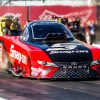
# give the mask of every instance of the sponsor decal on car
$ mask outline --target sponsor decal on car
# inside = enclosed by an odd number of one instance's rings
[[[88,50],[81,50],[73,51],[75,50],[69,51],[71,50],[67,51],[52,51],[48,54],[52,54],[65,53],[69,53],[67,54],[74,53],[89,53]]]
[[[48,54],[52,54],[65,53],[69,53],[67,54],[74,53],[88,53],[90,51],[86,50],[79,50],[77,49],[77,45],[81,45],[82,44],[70,43],[59,43],[58,44],[54,44],[54,45],[50,47],[52,48],[49,48],[45,51],[52,51]]]
[[[37,68],[31,67],[31,75],[34,76],[38,76],[39,74],[40,73],[44,70],[41,68]]]
[[[15,46],[12,44],[10,47],[10,56],[18,60],[20,64],[21,61],[23,64],[27,64],[27,61],[26,56],[14,49]]]

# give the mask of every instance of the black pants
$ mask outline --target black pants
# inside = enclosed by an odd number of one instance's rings
[[[90,34],[91,44],[93,44],[94,43],[96,38],[95,34]]]
[[[74,37],[79,40],[85,42],[86,42],[85,35],[84,33],[73,33]]]

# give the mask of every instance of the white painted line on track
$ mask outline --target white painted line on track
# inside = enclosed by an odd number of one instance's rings
[[[9,100],[7,99],[0,97],[0,100]]]

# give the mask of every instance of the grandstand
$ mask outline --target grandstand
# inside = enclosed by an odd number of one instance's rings
[[[100,0],[1,0],[0,1],[2,1],[2,6],[9,6],[7,5],[14,6],[26,6],[39,5],[68,5],[71,6],[69,5],[74,6],[78,6],[89,5],[90,6],[96,4],[98,2],[100,2]]]

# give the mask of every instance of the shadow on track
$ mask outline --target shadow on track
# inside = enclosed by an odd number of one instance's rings
[[[20,79],[18,80],[22,79],[21,80],[23,79],[34,80],[42,82],[53,82],[51,81],[55,82],[59,82],[62,81],[60,82],[65,81],[71,81],[69,82],[74,81],[95,81],[100,80],[100,78],[61,78],[47,79],[42,79],[32,78],[28,78],[18,77],[14,77],[9,74],[8,73],[4,71],[0,71],[0,77],[4,77],[5,75],[6,78],[15,79]]]
[[[82,81],[96,81],[100,80],[100,78],[69,78],[63,79],[65,78],[61,79],[62,78],[54,79],[36,79],[32,78],[28,78],[26,79],[32,80],[36,80],[42,82],[69,82],[73,81],[71,82],[75,81],[73,82]]]

